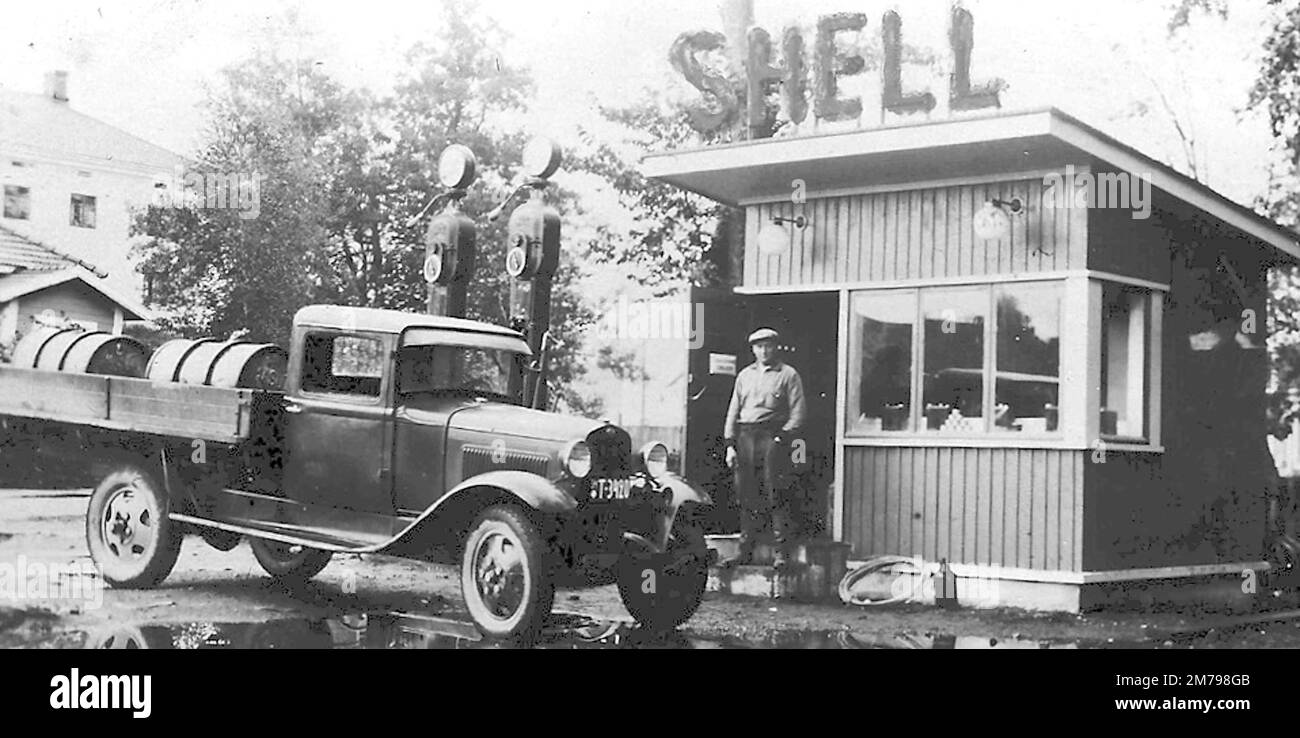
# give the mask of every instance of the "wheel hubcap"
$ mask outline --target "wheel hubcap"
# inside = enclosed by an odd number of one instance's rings
[[[106,548],[114,556],[123,561],[133,561],[147,554],[156,536],[156,522],[154,513],[149,507],[143,494],[133,486],[126,486],[114,492],[105,506],[102,533]]]
[[[493,532],[485,536],[479,543],[475,553],[475,583],[480,599],[492,614],[503,619],[511,618],[522,606],[526,585],[526,569],[519,543],[503,533]]]

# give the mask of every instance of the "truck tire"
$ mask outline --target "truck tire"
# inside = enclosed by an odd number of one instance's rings
[[[675,522],[666,553],[661,554],[629,553],[622,557],[618,566],[618,589],[625,608],[642,627],[652,631],[669,631],[686,622],[700,606],[707,583],[708,571],[707,547],[702,530],[692,525]]]
[[[177,561],[183,537],[181,526],[170,519],[170,500],[152,475],[137,464],[120,462],[113,465],[96,487],[89,501],[86,520],[86,534],[89,553],[110,585],[121,588],[151,588],[167,578]]]
[[[307,547],[255,538],[250,538],[249,543],[256,560],[273,579],[287,585],[298,585],[306,582],[321,572],[328,564],[333,556],[331,552]]]
[[[534,523],[517,506],[496,504],[480,514],[471,528],[463,548],[461,577],[462,591],[468,610],[477,627],[487,635],[502,638],[530,639],[536,636],[549,615],[553,604],[555,582],[550,565],[549,549]]]

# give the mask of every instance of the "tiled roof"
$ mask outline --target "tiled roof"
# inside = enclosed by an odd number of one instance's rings
[[[102,274],[102,271],[87,263],[75,258],[62,254],[56,250],[0,225],[0,274],[6,274],[18,271],[48,271],[64,269],[76,266],[84,267],[95,273]]]
[[[66,102],[57,101],[44,95],[20,92],[0,88],[0,150],[20,156],[26,154],[97,164],[170,171],[184,161],[179,155],[74,109]]]

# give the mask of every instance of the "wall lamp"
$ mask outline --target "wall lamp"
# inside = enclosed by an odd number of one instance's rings
[[[786,217],[773,215],[765,222],[758,235],[758,249],[761,254],[772,255],[780,253],[788,249],[791,241],[791,234],[788,229],[784,227],[787,223],[802,231],[811,223],[805,216]]]

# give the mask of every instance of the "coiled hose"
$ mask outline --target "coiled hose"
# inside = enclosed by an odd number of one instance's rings
[[[889,596],[877,600],[861,593],[856,593],[852,590],[858,582],[867,576],[902,565],[908,567],[907,571],[897,572],[901,574],[923,574],[922,569],[918,565],[917,558],[895,555],[884,555],[871,558],[858,567],[848,572],[839,583],[838,592],[841,601],[848,605],[863,606],[874,606],[892,604],[909,600],[912,589],[901,595],[895,594],[892,587]]]

